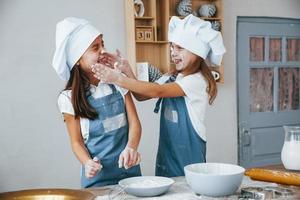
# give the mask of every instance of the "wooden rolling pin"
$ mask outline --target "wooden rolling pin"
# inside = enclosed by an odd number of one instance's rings
[[[283,184],[290,185],[300,186],[300,173],[295,173],[282,171],[265,169],[256,168],[252,168],[247,170],[246,169],[245,175],[250,177],[252,179],[261,181],[272,182]]]

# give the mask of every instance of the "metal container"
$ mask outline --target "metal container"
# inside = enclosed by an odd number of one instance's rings
[[[239,197],[239,199],[251,199],[260,200],[279,199],[290,200],[294,199],[293,197],[293,193],[291,190],[284,188],[280,187],[276,187],[269,186],[265,187],[250,187],[242,188],[241,190],[241,194]]]
[[[26,190],[16,191],[10,192],[0,193],[0,200],[93,200],[96,198],[95,197],[91,192],[87,191],[78,190],[66,189],[33,189],[31,190]]]

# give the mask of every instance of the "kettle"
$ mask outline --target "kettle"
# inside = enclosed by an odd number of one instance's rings
[[[285,139],[281,154],[281,159],[283,164],[286,169],[291,170],[300,170],[300,126],[283,126],[285,133]]]

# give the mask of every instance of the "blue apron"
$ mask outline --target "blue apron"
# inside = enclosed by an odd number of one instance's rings
[[[81,184],[82,188],[117,184],[119,180],[130,177],[141,176],[140,166],[135,166],[127,170],[118,167],[119,154],[123,151],[128,141],[128,125],[124,101],[122,96],[113,85],[109,85],[113,92],[109,95],[96,99],[91,96],[87,97],[90,104],[99,114],[98,118],[94,120],[89,120],[89,136],[85,144],[92,158],[97,157],[100,161],[103,167],[99,173],[94,177],[88,180],[85,175],[84,166],[82,166],[81,179]]]
[[[156,104],[154,112],[159,112],[160,103],[162,102],[160,121],[160,134],[158,151],[156,161],[156,167],[155,174],[158,176],[173,177],[180,176],[184,176],[184,166],[194,163],[199,163],[206,162],[206,143],[198,134],[193,127],[189,116],[184,97],[176,97],[172,98],[160,98]],[[175,81],[176,76],[172,75],[166,83]]]

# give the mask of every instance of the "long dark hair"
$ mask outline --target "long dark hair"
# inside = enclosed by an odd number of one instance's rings
[[[208,84],[206,91],[208,93],[209,97],[209,104],[211,105],[215,99],[217,95],[217,85],[215,80],[211,72],[211,71],[205,62],[205,61],[203,58],[199,57],[201,59],[200,62],[199,67],[188,67],[185,71],[184,76],[185,76],[196,73],[200,71],[206,80]],[[178,72],[175,67],[171,69],[169,73],[172,74],[177,74]]]
[[[209,95],[209,104],[211,105],[215,99],[217,95],[217,85],[215,80],[211,72],[211,71],[205,62],[205,60],[201,58],[202,60],[200,66],[200,70],[203,76],[204,76],[208,83],[208,86],[206,90]]]
[[[81,70],[79,65],[75,65],[71,71],[70,73],[70,77],[66,85],[64,90],[71,90],[71,100],[74,110],[75,114],[75,118],[81,117],[83,118],[87,118],[92,120],[97,118],[98,114],[96,110],[90,105],[87,99],[91,94],[90,91],[90,84],[88,76],[87,76],[83,70]]]

